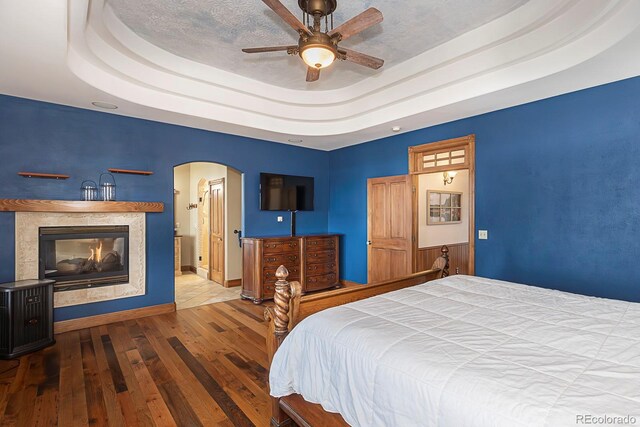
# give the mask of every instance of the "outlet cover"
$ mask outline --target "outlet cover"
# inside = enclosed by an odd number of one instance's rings
[[[479,230],[478,233],[478,239],[481,240],[487,240],[488,238],[488,230]]]
[[[283,216],[278,216],[277,218],[277,222],[281,223],[282,221],[283,223]]]

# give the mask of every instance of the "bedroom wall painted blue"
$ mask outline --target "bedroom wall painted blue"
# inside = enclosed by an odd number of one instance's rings
[[[141,307],[174,301],[173,263],[173,166],[192,161],[212,161],[232,166],[244,173],[244,235],[283,235],[289,233],[289,223],[276,223],[277,212],[259,212],[259,172],[271,172],[315,176],[315,212],[299,212],[297,220],[299,233],[327,232],[329,181],[325,167],[329,154],[324,152],[143,120],[0,95],[0,198],[78,199],[81,181],[96,178],[109,167],[150,170],[155,173],[148,177],[116,175],[118,200],[156,201],[165,202],[165,213],[147,215],[147,292],[144,296],[56,309],[54,318],[61,320]],[[14,213],[1,212],[0,217],[0,282],[14,280]],[[21,178],[15,174],[19,171],[54,172],[71,175],[70,179],[62,181]]]
[[[342,233],[342,277],[357,282],[366,282],[366,178],[407,173],[407,146],[474,133],[477,139],[477,185],[476,228],[490,230],[488,241],[477,241],[476,270],[479,275],[612,298],[640,301],[640,267],[636,261],[640,253],[640,169],[635,166],[640,156],[640,104],[640,78],[628,80],[335,151],[329,153],[11,97],[0,95],[0,198],[43,198],[76,199],[82,179],[96,179],[100,171],[113,167],[154,170],[153,177],[117,176],[119,200],[163,201],[167,207],[165,213],[148,215],[147,249],[148,260],[147,295],[56,310],[56,320],[61,320],[164,303],[173,301],[172,250],[173,166],[190,161],[215,161],[245,172],[245,235],[275,235],[288,233],[288,222],[277,224],[274,213],[258,211],[258,172],[267,171],[316,176],[316,211],[299,213],[299,231],[305,233],[328,231]],[[14,213],[0,213],[0,282],[14,279]],[[66,181],[23,179],[15,174],[21,170],[69,173],[72,177]]]
[[[362,283],[366,282],[366,180],[372,177],[407,174],[407,146],[476,133],[476,228],[489,230],[489,240],[476,242],[476,271],[478,275],[585,294],[640,302],[640,111],[640,77],[404,134],[331,152],[331,190],[329,220],[329,231],[344,234],[341,266],[343,278]]]

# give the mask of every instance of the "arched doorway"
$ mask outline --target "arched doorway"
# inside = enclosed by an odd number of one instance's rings
[[[176,268],[175,291],[175,298],[177,309],[192,307],[239,298],[242,275],[242,255],[239,238],[242,224],[242,176],[241,172],[222,164],[210,162],[191,162],[175,166],[174,171],[174,223]]]

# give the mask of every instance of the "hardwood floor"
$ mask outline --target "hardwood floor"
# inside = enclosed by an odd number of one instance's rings
[[[270,412],[267,387],[268,368],[265,341],[266,325],[262,317],[264,307],[240,300],[235,300],[181,310],[173,313],[116,323],[57,335],[54,346],[11,361],[0,361],[0,425],[41,426],[109,425],[114,426],[160,425],[197,426],[269,426]]]

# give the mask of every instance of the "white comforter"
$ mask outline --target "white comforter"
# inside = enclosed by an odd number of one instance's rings
[[[327,411],[340,413],[353,426],[573,426],[583,424],[580,417],[599,417],[634,416],[640,426],[640,304],[589,297],[505,282],[458,275],[323,311],[304,320],[292,331],[276,354],[270,372],[271,396],[280,397],[299,392],[308,401],[321,404]]]

